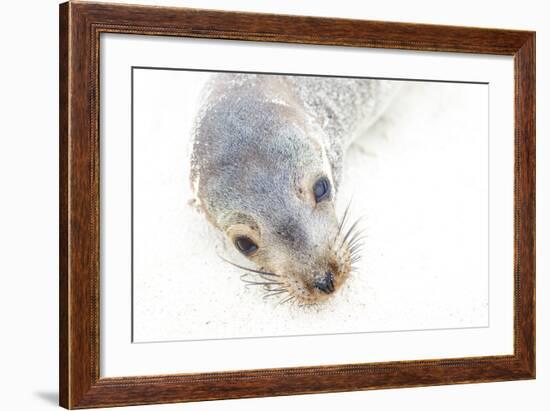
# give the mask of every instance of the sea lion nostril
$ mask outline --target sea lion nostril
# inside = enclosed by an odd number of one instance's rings
[[[328,271],[326,271],[324,277],[320,278],[315,281],[314,286],[321,291],[327,294],[328,294],[332,293],[335,289],[334,284],[334,276],[332,272]]]
[[[333,292],[334,290],[334,276],[332,272],[331,271],[327,271],[325,274],[325,281],[330,292]]]

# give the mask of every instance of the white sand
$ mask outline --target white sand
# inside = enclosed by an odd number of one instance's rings
[[[197,95],[206,77],[203,73],[138,70],[135,77],[134,188],[134,337],[137,342],[178,340],[450,328],[487,326],[488,321],[487,212],[487,86],[433,83],[409,83],[386,115],[369,132],[353,145],[348,154],[343,186],[338,196],[338,207],[341,212],[353,194],[352,217],[363,215],[367,236],[364,254],[359,270],[330,302],[319,308],[302,308],[288,304],[277,306],[277,299],[264,300],[260,289],[245,286],[238,278],[242,272],[217,258],[217,252],[246,265],[246,261],[225,242],[187,202],[192,198],[188,182],[188,137]]]

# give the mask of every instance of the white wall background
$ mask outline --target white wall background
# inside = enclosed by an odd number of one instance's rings
[[[0,205],[0,271],[5,279],[0,291],[2,334],[0,349],[2,408],[12,410],[32,410],[55,409],[57,401],[57,270],[58,208],[57,73],[57,1],[28,0],[24,2],[8,2],[2,7],[3,22],[0,28],[3,48],[0,81],[0,186],[2,190]],[[537,247],[538,261],[538,341],[538,379],[532,381],[316,395],[262,399],[224,401],[196,404],[152,406],[143,409],[219,410],[292,409],[306,408],[327,409],[395,409],[456,410],[485,408],[509,410],[526,408],[536,410],[545,409],[550,381],[548,349],[550,333],[549,318],[549,216],[541,211],[550,208],[550,161],[546,160],[550,153],[548,138],[550,122],[544,114],[549,112],[549,79],[544,74],[550,70],[550,29],[547,23],[550,17],[544,2],[534,0],[487,2],[465,0],[460,2],[414,1],[359,2],[351,0],[334,2],[274,0],[260,2],[249,0],[215,0],[191,1],[163,0],[149,3],[251,11],[403,21],[537,30],[538,114],[538,223]]]

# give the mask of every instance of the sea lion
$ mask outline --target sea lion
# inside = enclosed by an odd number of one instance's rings
[[[375,122],[390,102],[398,87],[396,81],[350,78],[257,74],[221,73],[212,75],[205,86],[192,131],[191,168],[190,176],[196,203],[211,224],[223,232],[236,249],[252,262],[254,267],[234,264],[256,278],[243,277],[246,282],[264,287],[268,296],[277,295],[284,301],[295,300],[303,305],[315,304],[325,300],[336,292],[346,280],[359,256],[361,238],[357,223],[347,224],[348,213],[339,219],[335,210],[335,202],[341,176],[345,151],[356,136]]]

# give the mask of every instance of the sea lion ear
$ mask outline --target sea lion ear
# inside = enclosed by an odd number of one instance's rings
[[[200,205],[200,201],[195,197],[191,198],[187,201],[187,203],[188,205],[196,211],[200,213],[202,210]]]

